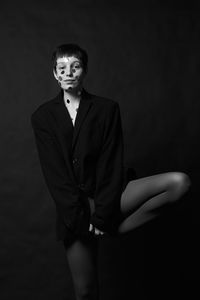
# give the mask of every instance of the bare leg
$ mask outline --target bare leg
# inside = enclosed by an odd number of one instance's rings
[[[97,266],[97,239],[94,237],[90,237],[88,238],[82,238],[76,241],[70,246],[66,247],[66,252],[69,265],[71,272],[74,285],[76,298],[78,300],[99,300],[98,293],[98,289]]]
[[[187,191],[190,185],[190,181],[187,175],[183,173],[177,172],[168,172],[170,173],[165,173],[151,176],[131,181],[127,185],[122,195],[121,200],[121,211],[125,218],[119,226],[118,231],[120,233],[124,233],[134,229],[140,226],[153,219],[160,214],[159,208],[162,208],[163,206],[171,204],[180,199],[183,194]]]

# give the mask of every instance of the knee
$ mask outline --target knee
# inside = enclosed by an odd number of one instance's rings
[[[190,179],[188,175],[182,172],[174,172],[172,175],[172,187],[176,194],[177,192],[178,196],[180,196],[187,192],[190,187],[191,183]]]

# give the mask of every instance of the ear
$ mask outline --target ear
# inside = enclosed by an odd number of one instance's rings
[[[56,80],[58,80],[58,77],[55,70],[53,70],[53,73]]]

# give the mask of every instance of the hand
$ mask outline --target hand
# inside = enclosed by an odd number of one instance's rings
[[[104,232],[95,227],[91,224],[90,223],[89,230],[89,231],[93,233],[95,235],[103,235],[104,233]]]

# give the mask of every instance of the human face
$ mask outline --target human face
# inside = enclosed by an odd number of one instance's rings
[[[77,58],[73,56],[65,56],[57,59],[56,72],[54,70],[54,75],[55,77],[58,81],[62,89],[69,91],[72,90],[76,90],[82,86],[83,78],[84,80],[85,73],[83,69],[81,61]]]

